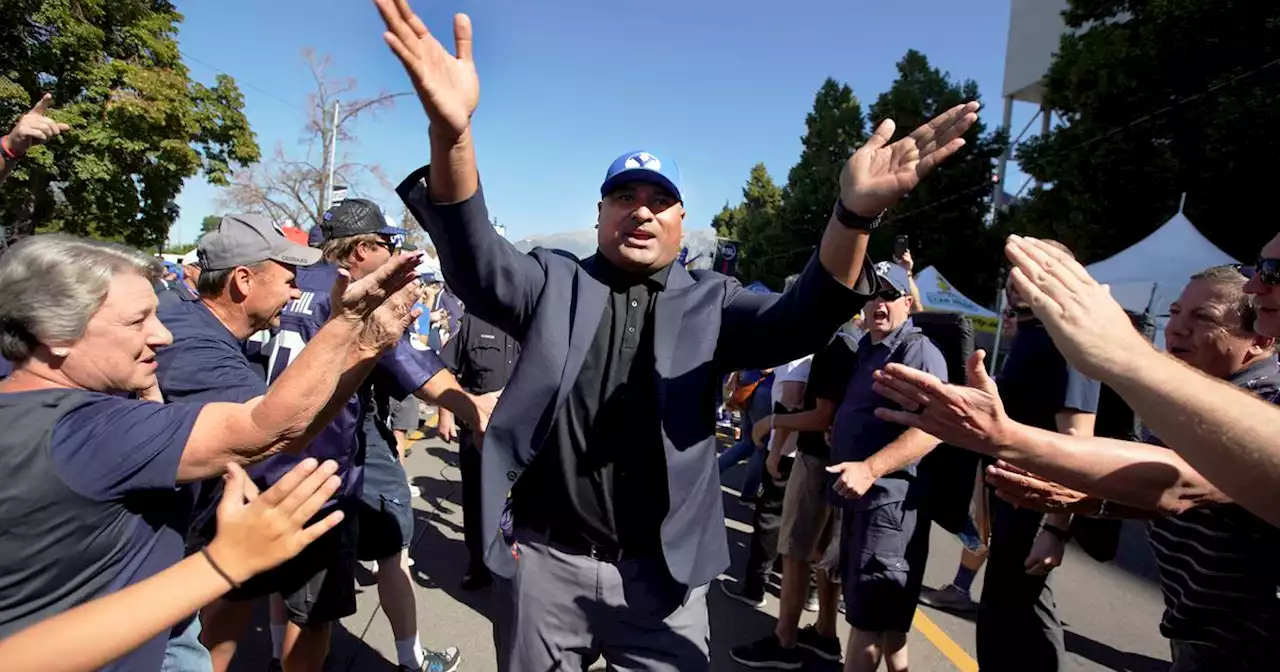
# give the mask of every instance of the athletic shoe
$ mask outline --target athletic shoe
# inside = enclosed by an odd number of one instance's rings
[[[410,484],[409,489],[413,498],[420,498],[422,494],[419,486]]]
[[[731,586],[727,581],[720,581],[719,584],[722,591],[726,596],[755,608],[761,608],[765,606],[766,600],[762,590],[759,594],[748,594],[743,588],[741,584],[734,584]]]
[[[839,637],[827,637],[820,634],[814,625],[809,625],[798,631],[797,646],[804,649],[825,660],[839,663],[843,654]]]
[[[801,669],[803,665],[803,655],[797,646],[789,649],[781,646],[776,636],[772,634],[752,643],[730,648],[730,657],[737,662],[748,667],[760,669],[770,669],[793,670]]]
[[[440,652],[424,649],[425,655],[423,664],[418,668],[400,665],[400,672],[455,672],[458,668],[461,659],[460,652],[456,647],[448,647]]]
[[[464,575],[461,583],[463,590],[472,591],[482,589],[492,584],[492,577],[487,568],[483,569],[470,569]]]
[[[923,604],[940,610],[967,613],[976,611],[978,606],[972,599],[968,591],[964,591],[951,584],[946,584],[939,589],[923,588],[919,600]]]

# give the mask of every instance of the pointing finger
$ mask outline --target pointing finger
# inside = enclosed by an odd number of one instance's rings
[[[44,116],[51,107],[53,99],[51,94],[45,93],[33,107],[30,112]]]

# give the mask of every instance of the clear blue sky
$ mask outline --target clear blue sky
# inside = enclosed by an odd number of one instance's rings
[[[643,3],[560,0],[544,3],[485,0],[410,0],[429,27],[452,47],[452,13],[465,10],[472,17],[482,93],[474,124],[480,168],[489,207],[513,238],[593,226],[599,184],[610,159],[627,150],[645,149],[681,166],[689,227],[704,227],[726,201],[736,202],[751,165],[762,160],[780,184],[798,157],[805,116],[822,81],[827,75],[849,84],[866,107],[894,80],[894,65],[908,48],[916,48],[957,79],[975,78],[985,98],[984,119],[992,128],[1001,120],[1000,92],[1009,15],[1009,0],[887,2],[792,0],[788,2],[709,0],[653,0]],[[246,98],[246,113],[266,156],[281,142],[288,151],[300,151],[305,102],[313,84],[300,53],[306,46],[333,56],[332,74],[357,78],[361,95],[409,90],[405,73],[381,39],[382,23],[371,0],[228,0],[204,2],[177,1],[185,17],[179,40],[194,78],[211,82],[217,69],[236,77]],[[357,124],[358,145],[348,148],[354,159],[382,164],[393,183],[429,160],[425,117],[415,97],[401,98],[394,109]],[[179,200],[182,214],[169,239],[175,243],[195,240],[203,216],[220,213],[216,189],[198,177],[189,180]],[[401,206],[392,192],[377,187],[363,193],[397,216]],[[1015,134],[1036,110],[1018,104],[1013,123]],[[1016,190],[1023,178],[1014,172],[1007,188]]]

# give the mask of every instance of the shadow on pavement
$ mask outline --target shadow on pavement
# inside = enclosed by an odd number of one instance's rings
[[[359,635],[349,631],[340,623],[333,623],[331,650],[324,667],[324,672],[396,672],[398,667],[360,639]],[[250,626],[239,641],[236,653],[229,668],[229,672],[261,672],[267,669],[271,659],[272,645],[270,636],[268,611],[265,599],[259,601]]]
[[[431,455],[442,461],[448,466],[456,469],[460,467],[458,449],[453,443],[447,448],[442,446],[434,445],[426,447],[426,452]]]
[[[426,511],[415,507],[415,538],[409,554],[414,561],[411,573],[417,585],[441,590],[457,601],[492,621],[492,598],[491,587],[468,592],[460,586],[469,560],[462,537],[463,526],[441,515],[461,508],[456,502],[461,494],[459,485],[450,481],[416,476],[412,481],[422,490],[422,496],[436,511]]]
[[[1105,668],[1117,672],[1167,672],[1171,663],[1141,654],[1122,651],[1068,630],[1064,632],[1065,647],[1067,651],[1088,659]]]

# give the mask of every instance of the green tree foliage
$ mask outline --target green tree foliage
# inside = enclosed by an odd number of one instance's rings
[[[260,152],[243,112],[243,96],[231,77],[219,75],[212,87],[192,81],[181,59],[176,37],[182,15],[166,0],[8,0],[0,5],[0,122],[6,129],[46,91],[54,95],[54,118],[72,125],[72,130],[47,147],[33,150],[14,172],[0,194],[0,216],[18,231],[51,230],[123,240],[146,249],[158,248],[179,213],[175,200],[186,179],[202,172],[213,184],[225,184],[233,167],[258,161]]]
[[[839,192],[838,175],[851,154],[867,139],[866,121],[861,104],[849,86],[828,78],[816,93],[813,110],[806,116],[806,133],[802,139],[802,150],[798,162],[791,168],[783,195],[783,204],[775,239],[771,244],[774,256],[770,263],[772,287],[781,287],[780,279],[800,271],[819,244]]]
[[[739,275],[747,280],[762,280],[771,287],[780,288],[783,275],[778,275],[774,252],[779,244],[782,231],[777,225],[779,212],[782,202],[782,192],[761,162],[752,168],[749,179],[743,189],[743,201],[734,208],[725,207],[712,221],[720,236],[740,241],[742,259],[739,265]]]
[[[217,215],[210,215],[203,218],[201,224],[201,230],[203,234],[217,229],[220,225],[222,217]]]
[[[871,237],[870,253],[877,261],[890,259],[895,235],[907,234],[916,271],[933,264],[965,295],[983,303],[994,300],[1002,256],[1000,241],[986,225],[994,184],[992,179],[994,163],[1008,142],[1002,132],[988,134],[980,121],[965,134],[966,146],[936,169],[884,217],[886,224]],[[872,126],[884,119],[893,119],[896,125],[895,141],[955,105],[981,98],[975,81],[957,83],[948,74],[933,67],[922,53],[910,49],[897,64],[898,76],[889,89],[880,95],[870,109]]]
[[[1064,241],[1086,262],[1110,256],[1149,234],[1176,212],[1180,194],[1187,192],[1186,214],[1209,239],[1237,258],[1249,260],[1277,230],[1274,215],[1275,174],[1264,166],[1280,151],[1280,137],[1274,132],[1280,79],[1280,4],[1255,0],[1072,0],[1064,18],[1075,33],[1064,35],[1045,82],[1045,102],[1066,124],[1020,148],[1018,158],[1023,169],[1044,185],[1030,190],[1027,202],[1011,211],[1010,223],[1015,229]]]

